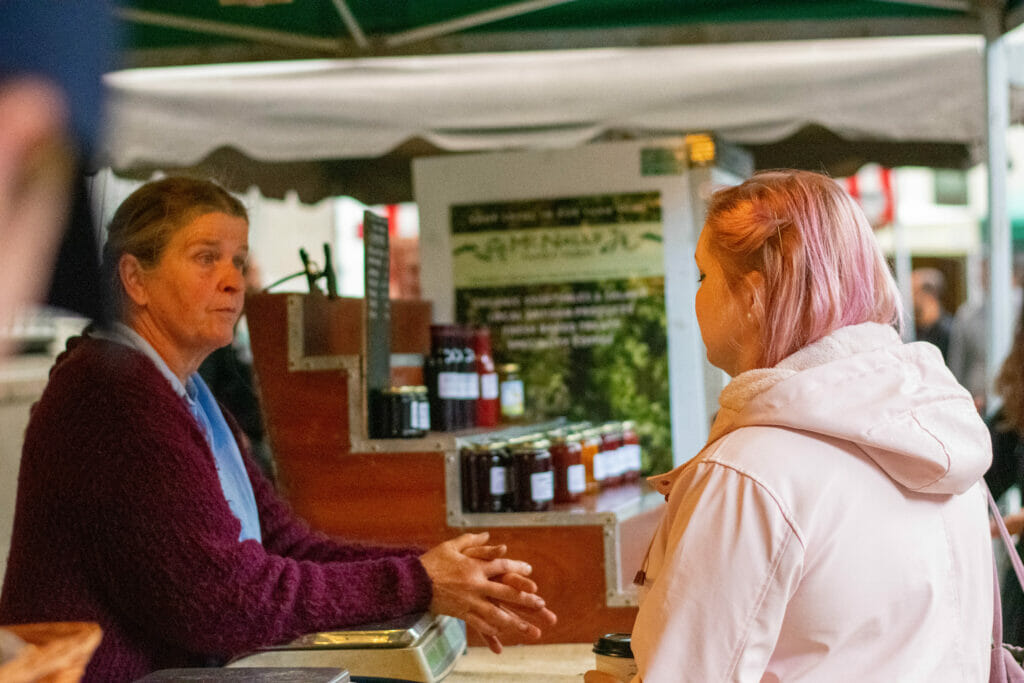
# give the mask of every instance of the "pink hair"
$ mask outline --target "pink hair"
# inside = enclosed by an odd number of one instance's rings
[[[793,170],[759,172],[742,184],[716,192],[710,200],[705,227],[708,247],[719,261],[731,289],[743,287],[746,274],[756,270],[763,277],[763,291],[756,304],[760,308],[762,352],[759,367],[771,367],[794,352],[844,326],[872,321],[901,327],[902,307],[898,289],[863,211],[833,179],[817,173]]]

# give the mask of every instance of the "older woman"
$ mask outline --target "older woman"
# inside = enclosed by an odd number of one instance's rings
[[[124,201],[111,223],[103,260],[113,292],[120,301],[121,322],[71,341],[55,365],[42,398],[33,411],[25,439],[12,544],[0,605],[0,622],[96,620],[105,634],[86,672],[86,681],[131,681],[154,669],[221,662],[237,653],[294,638],[301,633],[378,620],[429,609],[463,618],[499,650],[503,633],[538,637],[540,626],[555,622],[528,577],[530,565],[502,557],[505,548],[485,545],[487,535],[464,535],[425,552],[345,544],[310,531],[278,498],[245,452],[233,419],[221,411],[196,370],[212,350],[229,343],[243,304],[249,226],[244,206],[221,188],[207,181],[173,178],[146,184]]]
[[[641,603],[631,642],[644,683],[692,681],[988,681],[992,612],[992,559],[984,490],[978,483],[990,460],[989,437],[968,392],[958,385],[932,344],[901,342],[897,330],[902,313],[897,290],[861,210],[832,179],[808,172],[778,171],[759,174],[712,197],[695,253],[700,284],[694,305],[709,361],[734,377],[719,396],[720,408],[706,446],[693,460],[653,481],[669,502],[640,576]]]

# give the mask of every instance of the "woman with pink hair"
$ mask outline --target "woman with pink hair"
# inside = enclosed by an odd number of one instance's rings
[[[987,681],[993,610],[992,558],[982,477],[990,461],[989,436],[968,392],[957,383],[933,345],[900,341],[901,306],[897,289],[861,209],[828,177],[803,171],[771,171],[714,194],[695,252],[700,284],[694,305],[709,361],[733,377],[719,397],[720,407],[705,448],[687,463],[651,481],[668,499],[667,509],[638,577],[641,603],[631,642],[644,683],[692,681]]]

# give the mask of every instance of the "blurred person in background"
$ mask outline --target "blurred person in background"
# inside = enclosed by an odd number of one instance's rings
[[[946,287],[945,277],[940,270],[933,268],[919,268],[912,271],[912,295],[915,325],[915,337],[917,341],[923,341],[931,343],[938,347],[944,360],[947,358],[953,317],[945,308],[943,303]]]
[[[987,415],[989,408],[988,402],[989,386],[987,374],[988,304],[988,280],[990,272],[987,259],[982,262],[981,284],[982,296],[967,301],[957,309],[951,326],[947,364],[960,383],[970,391],[981,414]],[[1021,284],[1024,280],[1024,254],[1016,253],[1013,259],[1011,287],[1011,310],[1018,311],[1022,303]]]
[[[1001,401],[1001,405],[988,419],[992,442],[993,458],[991,466],[985,477],[993,496],[998,498],[1013,486],[1024,492],[1024,317],[1018,316],[1012,346],[995,381],[994,393]],[[1024,594],[1011,569],[1001,584],[1003,605],[1004,641],[1024,646]],[[1006,515],[1004,519],[1008,532],[1019,536],[1024,529],[1024,510],[1017,510]],[[1024,551],[1024,539],[1018,541],[1018,553]],[[999,533],[993,528],[993,536]]]

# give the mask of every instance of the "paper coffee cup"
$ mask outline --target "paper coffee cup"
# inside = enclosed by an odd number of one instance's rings
[[[596,670],[601,672],[608,673],[624,683],[631,681],[637,675],[637,669],[631,648],[631,634],[625,633],[610,633],[602,636],[594,643],[593,650],[596,660]]]

